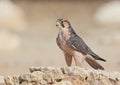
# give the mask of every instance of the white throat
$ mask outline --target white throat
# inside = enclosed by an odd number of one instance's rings
[[[64,35],[62,37],[66,40],[68,40],[70,37],[70,32],[68,28],[60,28],[59,32],[60,30],[59,34],[60,32],[60,35]]]

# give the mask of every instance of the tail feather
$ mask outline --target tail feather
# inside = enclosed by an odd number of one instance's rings
[[[106,62],[106,60],[100,57],[96,54],[92,52],[88,54],[92,55],[91,56],[97,60],[100,60]]]
[[[93,59],[87,56],[85,60],[86,60],[89,65],[95,69],[99,69],[104,70],[104,68],[98,63]]]

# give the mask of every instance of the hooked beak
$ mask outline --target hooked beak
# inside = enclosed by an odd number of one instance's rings
[[[63,22],[59,20],[57,20],[56,25],[56,26],[60,26],[64,27]]]
[[[57,21],[56,24],[56,26],[61,26],[62,22],[61,24],[61,21]]]

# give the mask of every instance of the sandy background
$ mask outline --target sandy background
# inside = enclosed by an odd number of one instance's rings
[[[65,62],[64,57],[61,51],[57,46],[56,43],[56,39],[58,32],[58,30],[55,25],[56,19],[61,17],[65,17],[70,21],[71,21],[72,25],[76,31],[85,41],[91,49],[103,58],[107,60],[107,62],[106,63],[102,62],[98,62],[108,71],[120,71],[120,27],[118,22],[118,26],[114,25],[106,26],[99,23],[95,21],[94,17],[99,7],[106,3],[109,3],[109,1],[58,1],[54,1],[54,0],[50,2],[48,1],[43,1],[35,0],[37,1],[31,0],[15,0],[13,1],[12,1],[15,5],[21,8],[25,16],[26,23],[27,25],[25,30],[20,32],[16,31],[12,33],[16,34],[20,39],[19,44],[17,48],[13,50],[1,50],[0,55],[0,75],[15,75],[24,73],[28,72],[28,68],[31,67],[48,66],[52,66],[59,67],[66,66]],[[86,68],[90,68],[92,67],[86,66]],[[15,19],[11,19],[11,23],[13,20]]]

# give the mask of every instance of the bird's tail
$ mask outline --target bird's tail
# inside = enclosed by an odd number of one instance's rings
[[[106,62],[106,60],[100,57],[96,54],[94,52],[90,52],[89,55],[90,55],[96,59],[96,60],[100,60]]]
[[[89,65],[95,69],[97,69],[104,70],[104,69],[100,64],[96,62],[97,61],[88,56],[87,55],[85,59]]]

